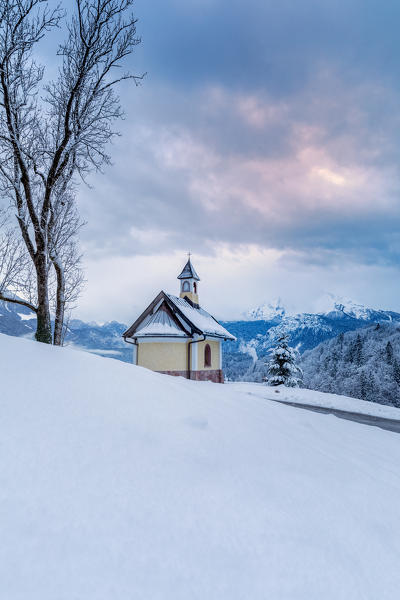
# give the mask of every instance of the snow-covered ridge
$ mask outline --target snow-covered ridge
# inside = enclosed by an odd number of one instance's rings
[[[300,315],[284,316],[277,324],[272,326],[263,334],[259,334],[254,338],[246,342],[240,342],[239,351],[245,354],[249,354],[255,363],[258,356],[263,355],[276,343],[278,339],[284,335],[291,337],[295,337],[294,345],[301,351],[301,341],[299,340],[305,332],[308,337],[312,336],[316,337],[328,334],[332,331],[330,324],[321,319],[321,315],[305,314]]]
[[[280,298],[274,301],[266,302],[259,306],[243,313],[243,319],[251,321],[263,320],[268,321],[279,321],[288,317],[293,317],[298,320],[304,318],[311,314],[316,315],[334,317],[336,312],[336,318],[342,318],[349,317],[360,320],[369,320],[375,316],[380,315],[382,319],[391,320],[391,311],[371,308],[347,298],[329,293],[324,296],[321,302],[325,307],[323,311],[312,313],[290,313]]]
[[[331,294],[327,294],[330,299],[331,307],[323,313],[330,315],[334,310],[346,316],[361,320],[370,320],[372,315],[380,314],[384,318],[390,321],[390,311],[386,311],[378,309],[369,308],[364,305],[355,302],[351,299]]]

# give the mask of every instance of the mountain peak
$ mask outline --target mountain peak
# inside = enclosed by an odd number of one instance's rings
[[[334,312],[356,319],[366,321],[370,320],[373,314],[384,312],[382,311],[378,311],[361,304],[357,303],[350,299],[332,294],[328,294],[327,296],[329,300],[330,308],[323,314],[330,315]]]
[[[279,297],[276,301],[266,302],[258,307],[252,309],[248,311],[244,314],[245,320],[256,321],[260,320],[271,321],[281,320],[286,314],[286,310],[282,303],[282,301]]]

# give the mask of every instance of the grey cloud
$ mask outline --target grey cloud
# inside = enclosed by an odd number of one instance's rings
[[[378,0],[304,0],[300,2],[267,0],[248,0],[245,5],[241,0],[223,0],[205,3],[189,3],[184,0],[169,2],[137,0],[136,11],[140,19],[139,26],[144,39],[143,60],[148,62],[148,69],[155,77],[185,85],[216,81],[235,88],[267,88],[276,95],[291,95],[307,84],[319,61],[339,65],[349,79],[370,77],[377,78],[385,77],[394,82],[398,79],[393,67],[398,60],[398,24],[400,20],[400,5],[394,0],[388,0],[383,3]]]
[[[372,108],[363,88],[345,88],[335,79],[322,78],[317,73],[314,85],[303,93],[282,104],[263,94],[246,96],[218,87],[181,95],[174,89],[151,86],[133,93],[124,133],[113,149],[114,166],[105,177],[96,177],[94,190],[80,190],[82,208],[89,223],[86,233],[86,247],[92,252],[117,254],[152,253],[162,244],[165,251],[186,247],[189,240],[193,248],[206,253],[211,252],[216,242],[255,243],[265,247],[301,249],[334,248],[354,252],[363,261],[398,261],[398,247],[393,242],[399,222],[398,197],[400,189],[396,162],[400,157],[393,123],[399,120],[399,109],[389,120],[385,111],[379,112],[374,104],[379,93],[375,91]],[[312,167],[312,160],[333,161],[333,167],[361,173],[366,180],[360,188],[363,197],[340,186],[330,191],[332,198],[326,204],[319,195],[327,192],[317,186],[307,189],[296,152],[314,147],[316,156],[304,161],[305,168]],[[257,128],[238,110],[248,99],[267,114],[264,123],[262,113]],[[149,236],[134,236],[135,232],[148,230],[154,233],[154,244]],[[386,102],[395,108],[394,96],[388,93]],[[329,93],[334,86],[336,94],[334,99]],[[264,168],[266,185],[261,186]]]

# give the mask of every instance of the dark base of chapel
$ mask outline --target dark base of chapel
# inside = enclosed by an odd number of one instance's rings
[[[184,371],[157,371],[160,373],[169,375],[174,376],[180,376],[189,379],[200,381],[210,381],[216,383],[224,383],[224,376],[222,370],[209,370],[205,371],[190,371],[192,372]]]

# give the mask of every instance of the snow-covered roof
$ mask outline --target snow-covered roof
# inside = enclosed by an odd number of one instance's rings
[[[125,339],[129,338],[159,336],[172,337],[191,337],[195,334],[231,340],[237,339],[231,334],[211,315],[203,309],[193,304],[186,298],[180,298],[162,291],[153,301],[143,313],[123,335]]]
[[[198,281],[200,281],[200,279],[191,263],[190,258],[189,259],[180,274],[177,278],[180,279],[190,279],[192,278]]]
[[[185,317],[198,329],[204,334],[212,336],[221,337],[226,339],[235,340],[236,338],[226,330],[223,326],[218,323],[215,318],[203,309],[194,307],[184,298],[177,297],[167,293],[166,295]]]
[[[153,314],[149,314],[138,327],[135,333],[135,337],[167,336],[168,337],[187,337],[187,335],[174,321],[167,313],[165,310],[159,309]]]

